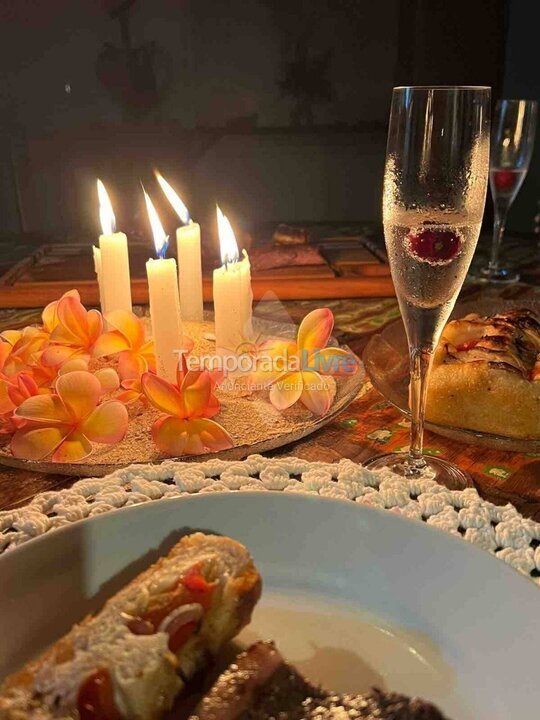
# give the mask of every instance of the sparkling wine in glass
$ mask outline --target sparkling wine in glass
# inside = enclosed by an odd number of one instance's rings
[[[515,271],[500,266],[499,254],[508,212],[520,189],[527,173],[533,150],[537,115],[537,102],[529,100],[500,100],[497,104],[492,132],[490,170],[490,184],[495,216],[491,255],[488,265],[480,270],[480,277],[487,280],[501,283],[516,282],[520,275]]]
[[[410,448],[407,453],[389,453],[372,459],[367,465],[373,469],[386,467],[406,477],[430,477],[455,488],[468,485],[468,478],[460,469],[440,458],[423,456],[423,431],[427,381],[434,350],[459,294],[476,247],[486,200],[489,165],[489,127],[490,89],[486,87],[400,87],[393,90],[383,191],[383,218],[385,238],[392,276],[409,344],[411,429]]]

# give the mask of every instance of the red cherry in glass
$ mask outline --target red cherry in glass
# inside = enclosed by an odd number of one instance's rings
[[[516,178],[516,174],[509,170],[499,170],[494,173],[494,183],[497,190],[504,191],[508,191],[513,189]]]
[[[437,262],[444,262],[449,261],[457,255],[461,244],[460,237],[456,234],[448,230],[421,229],[417,232],[409,234],[408,240],[410,251],[419,258],[426,261]]]

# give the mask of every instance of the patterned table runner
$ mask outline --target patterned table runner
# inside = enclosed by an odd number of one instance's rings
[[[199,463],[165,462],[160,465],[134,465],[121,469],[106,477],[80,480],[68,489],[46,492],[36,496],[28,506],[0,513],[0,553],[9,551],[34,538],[74,522],[141,503],[199,493],[259,491],[315,494],[325,498],[345,500],[389,511],[417,521],[422,521],[472,543],[493,554],[540,585],[540,524],[524,518],[512,505],[498,506],[483,500],[473,488],[460,491],[449,490],[431,480],[406,480],[388,471],[372,472],[345,458],[337,463],[311,462],[295,457],[272,459],[254,454],[242,462],[215,460]]]

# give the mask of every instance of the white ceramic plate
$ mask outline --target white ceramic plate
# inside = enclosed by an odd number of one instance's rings
[[[245,543],[252,552],[264,579],[263,598],[241,640],[246,643],[260,637],[274,639],[287,658],[315,679],[337,690],[362,691],[374,683],[385,688],[421,696],[438,704],[453,720],[500,720],[537,717],[539,698],[537,660],[540,643],[539,589],[489,554],[444,533],[394,515],[344,502],[282,494],[234,493],[165,500],[115,512],[83,521],[28,543],[0,558],[0,677],[13,670],[57,638],[168,548],[182,534],[197,528],[227,534]]]

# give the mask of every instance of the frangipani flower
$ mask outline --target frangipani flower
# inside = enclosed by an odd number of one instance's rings
[[[100,403],[102,388],[99,379],[87,371],[73,371],[59,376],[56,383],[56,393],[48,395],[37,395],[24,400],[14,413],[14,417],[25,421],[25,426],[16,431],[11,442],[11,450],[15,457],[31,460],[42,460],[52,454],[52,462],[77,462],[88,456],[92,450],[92,442],[109,444],[118,442],[123,439],[128,426],[128,414],[126,408],[119,401],[111,400]]]
[[[324,415],[329,409],[333,400],[332,388],[324,376],[329,375],[352,374],[357,371],[358,367],[355,357],[344,349],[326,346],[332,332],[334,320],[332,313],[327,307],[310,312],[303,320],[298,330],[296,342],[281,339],[271,340],[259,350],[259,360],[257,369],[250,377],[250,387],[270,385],[270,401],[278,410],[285,410],[300,401],[315,415]]]
[[[118,363],[119,375],[123,379],[139,378],[143,373],[148,371],[155,372],[156,365],[153,340],[145,341],[145,333],[143,321],[134,314],[121,310],[107,314],[106,319],[108,324],[115,329],[100,336],[95,345],[93,351],[94,357],[101,357],[119,354]]]
[[[58,321],[50,336],[50,343],[44,350],[42,356],[42,364],[49,367],[56,367],[71,359],[81,358],[88,360],[92,354],[94,346],[103,330],[103,320],[100,312],[96,310],[87,311],[77,297],[70,295],[66,295],[57,302],[56,311]]]
[[[0,371],[5,375],[10,376],[32,367],[39,362],[43,350],[49,341],[49,334],[37,327],[31,326],[24,327],[26,328],[15,330],[6,330],[0,334]]]
[[[152,427],[152,437],[157,447],[164,453],[174,456],[202,454],[206,451],[216,451],[231,447],[234,442],[223,427],[209,418],[215,415],[219,410],[219,403],[212,393],[212,379],[206,371],[185,371],[185,366],[178,370],[178,386],[150,373],[145,373],[141,378],[142,388],[149,403],[164,414],[157,419]]]

